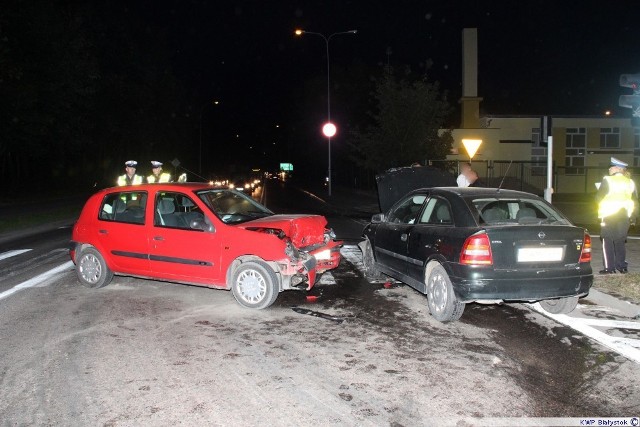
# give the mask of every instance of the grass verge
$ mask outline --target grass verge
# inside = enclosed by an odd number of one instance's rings
[[[630,273],[626,274],[594,275],[594,283],[593,287],[604,292],[635,304],[640,304],[640,273]]]

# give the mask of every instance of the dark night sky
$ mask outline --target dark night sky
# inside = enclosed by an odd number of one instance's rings
[[[428,74],[456,97],[460,95],[461,67],[461,30],[466,27],[477,27],[479,36],[479,95],[485,98],[484,109],[493,114],[523,113],[598,114],[607,108],[616,108],[618,96],[625,91],[618,86],[618,74],[640,71],[640,27],[633,1],[586,1],[574,2],[552,1],[447,1],[324,1],[308,2],[281,0],[276,2],[256,1],[204,1],[199,2],[167,1],[153,2],[152,8],[138,11],[144,24],[158,26],[171,36],[178,74],[204,99],[210,96],[222,98],[250,114],[260,114],[260,110],[280,111],[287,106],[278,104],[279,94],[293,90],[307,77],[323,74],[326,70],[323,41],[318,36],[294,37],[293,30],[298,27],[328,35],[338,31],[358,29],[357,36],[337,36],[330,44],[332,66],[347,66],[357,60],[370,64],[409,64],[417,71],[423,71],[426,63],[431,64]]]
[[[395,66],[409,64],[415,73],[427,73],[430,79],[439,81],[455,107],[461,94],[461,34],[464,27],[478,27],[479,59],[479,96],[483,97],[482,112],[490,114],[538,114],[599,115],[609,108],[619,115],[630,115],[630,111],[617,107],[618,96],[629,92],[618,85],[619,74],[640,72],[640,33],[634,1],[546,1],[380,1],[376,0],[264,1],[173,0],[129,4],[142,29],[163,34],[171,52],[174,72],[190,92],[193,100],[193,115],[203,111],[203,126],[206,140],[210,128],[229,127],[228,131],[247,136],[239,147],[251,146],[247,139],[270,139],[265,134],[276,125],[292,126],[292,109],[300,108],[289,103],[291,93],[310,90],[307,81],[326,79],[325,43],[319,36],[294,37],[296,27],[324,34],[357,29],[357,35],[339,35],[330,42],[332,84],[339,84],[333,71],[343,67],[347,73],[358,63],[380,68],[388,62]],[[317,116],[318,128],[306,131],[321,156],[324,143],[319,131],[326,110],[325,87],[317,95],[317,109],[308,113]],[[332,116],[338,123],[340,107],[332,97]],[[221,100],[220,106],[200,108],[212,99]],[[450,125],[457,127],[459,114],[453,114]]]
[[[137,92],[98,105],[108,110],[88,119],[97,148],[103,151],[106,177],[120,171],[122,162],[133,156],[140,159],[155,156],[166,161],[177,157],[192,171],[203,157],[210,169],[235,162],[239,157],[267,159],[271,165],[285,159],[307,163],[320,175],[326,172],[326,140],[319,132],[326,115],[326,61],[324,41],[316,35],[294,36],[295,28],[326,34],[356,29],[357,35],[340,35],[330,40],[332,119],[340,126],[361,124],[370,106],[369,77],[380,73],[387,63],[399,70],[409,65],[415,77],[426,73],[431,81],[438,81],[455,108],[461,95],[461,36],[463,28],[478,27],[479,62],[478,89],[483,114],[598,115],[611,108],[615,115],[627,117],[632,113],[617,106],[619,96],[631,92],[618,86],[619,74],[640,72],[640,26],[637,21],[637,0],[583,1],[540,0],[528,1],[486,1],[276,0],[118,0],[74,2],[52,2],[48,9],[28,1],[14,0],[12,14],[32,21],[24,37],[19,37],[20,25],[7,26],[6,50],[16,64],[24,65],[21,49],[29,49],[32,57],[41,55],[32,45],[48,51],[47,43],[33,43],[33,37],[41,37],[39,21],[70,16],[77,9],[95,25],[87,24],[77,42],[98,43],[92,51],[99,59],[101,75],[113,78],[104,86],[126,94],[132,87],[147,96],[134,103]],[[178,83],[180,96],[169,99],[172,93],[143,80],[147,67],[154,76],[164,72]],[[346,130],[334,138],[337,159],[347,159],[345,139]],[[45,98],[38,105],[43,109],[65,107],[65,101],[53,104]],[[112,154],[104,141],[112,142],[121,150]],[[453,114],[448,125],[459,126],[459,114]],[[45,73],[31,73],[42,86]],[[156,120],[166,121],[170,125],[153,129]],[[42,63],[58,66],[53,58],[46,57]],[[14,79],[17,94],[22,94],[19,79]],[[81,69],[66,73],[70,76],[82,75]],[[73,35],[64,34],[66,44],[73,41]],[[130,149],[129,141],[144,141]],[[48,19],[47,9],[58,12]],[[82,54],[81,43],[73,52]],[[30,142],[29,127],[24,139]],[[69,17],[69,29],[76,23]],[[132,86],[126,80],[133,73]],[[199,150],[200,129],[203,149]],[[210,105],[215,98],[221,105]],[[76,137],[71,131],[62,135]]]

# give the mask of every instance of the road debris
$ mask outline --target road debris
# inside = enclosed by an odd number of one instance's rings
[[[333,321],[338,323],[342,323],[345,319],[342,317],[333,316],[326,313],[316,311],[298,307],[292,307],[292,310],[300,314],[304,314],[324,319]]]

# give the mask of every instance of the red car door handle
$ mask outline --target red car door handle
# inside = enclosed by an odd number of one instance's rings
[[[108,234],[108,231],[103,229],[100,229],[99,232],[99,234]]]
[[[163,241],[165,239],[161,236],[155,236],[154,235],[153,240],[159,241]]]

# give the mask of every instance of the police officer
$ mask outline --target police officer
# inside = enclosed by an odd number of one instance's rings
[[[170,173],[163,173],[162,170],[163,163],[156,161],[151,161],[152,169],[152,174],[147,177],[147,183],[161,183],[172,182]]]
[[[598,216],[601,221],[601,237],[603,248],[604,269],[598,273],[602,274],[611,274],[616,272],[627,273],[626,251],[625,244],[630,223],[634,223],[637,215],[638,198],[636,186],[626,170],[628,164],[612,156],[609,171],[609,175],[604,177],[596,195],[596,201],[598,205]]]
[[[126,173],[118,177],[117,182],[117,186],[135,185],[143,184],[143,180],[142,176],[136,174],[137,161],[133,160],[128,160],[130,161],[125,162],[125,169]]]

